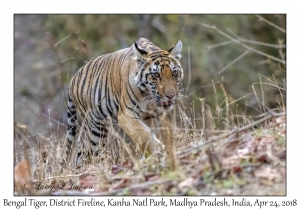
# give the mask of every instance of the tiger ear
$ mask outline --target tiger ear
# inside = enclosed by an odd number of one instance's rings
[[[138,68],[141,68],[146,61],[147,59],[147,57],[146,57],[148,53],[144,50],[135,42],[134,43],[134,47],[133,47],[136,58],[137,64],[138,64]]]
[[[168,51],[172,56],[179,60],[180,60],[181,56],[182,44],[181,40],[178,40],[174,46]]]

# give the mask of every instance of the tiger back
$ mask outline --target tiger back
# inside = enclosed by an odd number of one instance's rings
[[[158,148],[164,148],[163,144],[150,129],[150,124],[154,121],[158,126],[163,113],[172,109],[178,96],[179,84],[183,77],[183,72],[180,63],[182,43],[179,39],[174,46],[168,51],[162,50],[145,38],[139,38],[131,47],[97,57],[92,59],[77,71],[69,83],[68,112],[68,122],[67,145],[70,150],[75,138],[78,113],[82,121],[84,130],[86,133],[90,142],[93,147],[104,146],[103,142],[107,137],[109,129],[109,125],[113,124],[117,126],[130,137],[133,142],[138,145],[141,151],[148,151],[152,153]]]

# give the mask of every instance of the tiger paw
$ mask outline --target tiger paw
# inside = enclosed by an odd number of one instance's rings
[[[159,139],[155,138],[154,141],[155,146],[158,150],[163,151],[165,150],[165,146],[164,145]]]
[[[158,139],[157,139],[155,135],[152,135],[152,137],[146,144],[144,148],[144,155],[147,157],[152,154],[157,153],[159,151],[164,151],[165,147],[163,143]]]

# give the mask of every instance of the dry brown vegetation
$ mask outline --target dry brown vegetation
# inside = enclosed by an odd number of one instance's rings
[[[215,125],[218,119],[213,116],[210,107],[203,105],[203,119],[197,120],[188,117],[185,112],[189,108],[179,101],[177,109],[170,116],[170,121],[166,126],[158,129],[167,131],[163,139],[167,148],[165,155],[154,155],[140,160],[132,159],[124,149],[125,139],[110,137],[109,142],[101,151],[98,156],[92,156],[86,151],[82,153],[81,164],[76,166],[65,159],[65,136],[59,139],[55,133],[55,129],[37,136],[30,136],[25,125],[15,124],[15,142],[23,142],[15,145],[15,193],[19,195],[25,194],[42,195],[88,195],[92,194],[99,195],[285,195],[286,161],[286,146],[285,142],[286,128],[285,109],[271,110],[255,118],[247,116],[229,116],[221,122],[230,129],[216,130]],[[77,151],[81,148],[82,144],[78,144]],[[30,185],[23,186],[25,182],[30,182]],[[71,158],[74,162],[76,156]],[[234,123],[229,120],[234,118]]]

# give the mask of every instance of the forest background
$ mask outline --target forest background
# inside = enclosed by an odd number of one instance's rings
[[[225,117],[225,112],[220,113],[221,108],[229,107],[231,112],[245,116],[254,116],[263,113],[267,110],[277,108],[280,92],[279,86],[285,88],[286,84],[285,54],[286,50],[286,14],[252,15],[248,14],[222,15],[167,14],[151,15],[122,15],[23,15],[15,14],[14,19],[14,119],[20,123],[25,124],[32,135],[49,131],[49,121],[52,127],[59,127],[60,136],[66,133],[66,102],[69,80],[82,65],[91,58],[131,46],[140,37],[145,37],[161,48],[166,50],[173,46],[178,39],[182,39],[183,47],[181,63],[185,73],[185,77],[181,85],[181,93],[195,112],[190,114],[196,119],[201,119],[202,98],[217,118]],[[224,95],[224,88],[226,92],[226,97],[229,103],[225,104]],[[278,86],[264,85],[271,82]],[[282,99],[285,100],[285,92]]]

